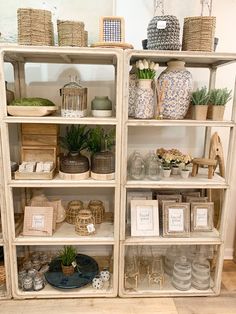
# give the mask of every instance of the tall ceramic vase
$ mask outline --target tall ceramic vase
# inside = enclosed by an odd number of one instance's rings
[[[137,81],[139,82],[138,83],[136,91],[135,108],[135,118],[140,119],[150,119],[154,117],[154,93],[152,87],[152,80],[146,79],[141,79]]]
[[[185,68],[185,62],[181,61],[171,61],[167,63],[168,67],[161,73],[158,79],[159,85],[164,97],[163,96],[162,108],[161,108],[164,119],[183,119],[187,113],[189,107],[192,89],[193,82],[191,73]]]

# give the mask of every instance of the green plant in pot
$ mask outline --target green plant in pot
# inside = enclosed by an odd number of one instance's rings
[[[201,87],[203,88],[198,89],[192,93],[191,98],[191,103],[193,106],[193,119],[198,120],[206,120],[207,117],[208,105],[210,95],[209,94],[206,87]]]
[[[219,121],[223,120],[224,113],[225,109],[225,106],[230,99],[231,101],[232,95],[232,90],[228,90],[227,88],[222,88],[224,89],[214,89],[210,91],[209,104],[208,118],[213,120],[217,120]]]
[[[114,179],[115,175],[115,158],[114,154],[111,150],[115,142],[115,129],[112,129],[106,132],[101,126],[97,126],[90,131],[88,141],[88,148],[91,153],[91,177],[95,179],[101,180],[105,180]]]
[[[76,260],[77,252],[75,248],[71,246],[64,246],[63,251],[62,249],[59,253],[59,257],[61,260],[61,265],[62,271],[64,275],[69,276],[73,274],[74,272],[74,266],[76,266]],[[75,263],[74,265],[72,264]]]
[[[66,128],[66,133],[64,137],[60,137],[60,142],[62,147],[68,151],[68,155],[61,157],[60,162],[60,171],[64,173],[77,174],[84,174],[83,179],[89,177],[89,161],[87,157],[81,154],[81,151],[87,148],[87,143],[90,130],[87,130],[86,125],[82,126],[78,125],[72,125]]]

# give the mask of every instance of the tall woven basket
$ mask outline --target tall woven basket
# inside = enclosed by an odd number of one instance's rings
[[[88,38],[88,32],[84,30],[84,23],[79,21],[65,21],[59,20],[57,21],[58,35],[58,42],[59,46],[70,46],[83,47],[87,46]]]
[[[46,10],[31,9],[25,8],[21,8],[17,10],[18,30],[18,43],[22,45],[48,46],[54,45],[54,41],[53,26],[51,16],[51,12]]]
[[[187,51],[193,51],[214,52],[214,39],[216,23],[216,18],[211,16],[199,16],[197,17],[187,17],[184,19],[183,34],[182,50]]]

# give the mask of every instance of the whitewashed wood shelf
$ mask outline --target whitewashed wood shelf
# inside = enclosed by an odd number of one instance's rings
[[[15,123],[40,123],[44,124],[48,123],[53,124],[77,124],[96,125],[117,125],[118,122],[116,118],[98,118],[94,117],[74,118],[67,118],[59,116],[36,117],[16,117],[8,116],[3,119],[5,122],[10,124]]]
[[[4,244],[3,237],[2,239],[2,234],[0,234],[0,246],[3,246]]]
[[[16,245],[60,245],[58,244],[68,245],[66,244],[75,245],[81,244],[92,245],[96,244],[99,245],[114,245],[115,242],[114,237],[114,227],[113,223],[105,222],[99,225],[95,225],[96,231],[95,235],[85,236],[80,236],[75,233],[75,226],[65,222],[58,226],[53,235],[49,237],[43,237],[27,236],[19,235],[14,239],[13,243]]]

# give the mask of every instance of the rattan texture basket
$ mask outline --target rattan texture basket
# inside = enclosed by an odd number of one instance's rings
[[[82,236],[86,236],[91,235],[95,233],[95,230],[90,232],[89,233],[88,226],[93,224],[95,224],[95,220],[93,216],[91,211],[88,209],[84,209],[80,211],[76,218],[75,229],[75,231],[78,235]]]
[[[149,23],[147,31],[147,47],[148,49],[159,50],[179,50],[180,48],[180,25],[178,20],[177,17],[170,15],[164,15],[162,16],[155,16]],[[158,23],[162,23],[162,22],[166,23],[164,28],[162,29],[157,27]]]
[[[54,45],[54,40],[53,25],[51,17],[51,12],[46,10],[31,9],[25,8],[20,8],[17,10],[18,30],[18,43],[21,45],[49,46]]]
[[[209,16],[200,16],[198,17],[187,17],[184,19],[183,34],[182,50],[187,51],[193,51],[214,52],[214,39],[216,23],[216,18]]]
[[[79,211],[83,209],[83,202],[79,200],[73,200],[68,203],[66,211],[66,221],[67,223],[75,225],[76,221],[76,218],[79,213]]]
[[[59,46],[71,46],[82,47],[86,47],[88,43],[88,32],[84,30],[84,23],[80,21],[65,21],[59,20],[57,21],[58,35],[58,42]]]
[[[103,202],[99,200],[91,200],[88,205],[88,209],[91,210],[92,214],[93,215],[95,220],[95,224],[101,224],[104,220],[105,209],[104,206]]]

